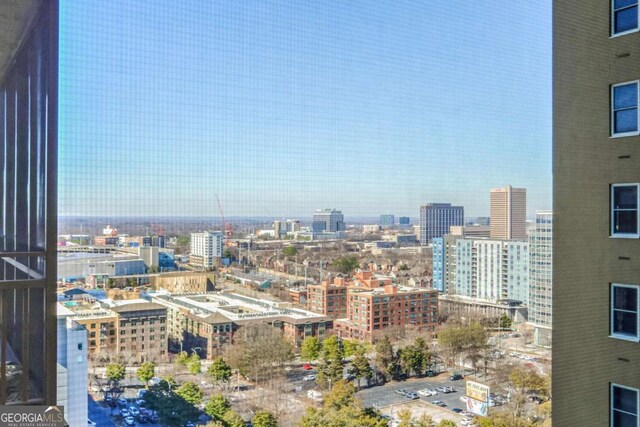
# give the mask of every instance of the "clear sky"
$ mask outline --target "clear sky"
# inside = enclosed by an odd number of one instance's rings
[[[551,207],[551,0],[510,2],[451,0],[405,1],[354,1],[252,0],[239,1],[165,0],[62,0],[61,5],[60,80],[60,165],[59,190],[61,215],[218,216],[215,194],[219,194],[227,216],[310,216],[316,208],[336,207],[348,216],[374,216],[384,213],[417,217],[421,203],[448,202],[465,206],[466,217],[489,215],[489,189],[510,184],[528,189],[528,213]]]

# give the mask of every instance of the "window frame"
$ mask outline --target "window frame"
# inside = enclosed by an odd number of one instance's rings
[[[635,80],[627,81],[614,84],[611,85],[610,90],[610,138],[619,138],[640,135],[640,80]],[[615,110],[614,106],[615,100],[614,92],[617,87],[627,86],[632,84],[636,84],[636,92],[637,96],[636,103],[637,129],[631,132],[625,132],[615,133]]]
[[[635,28],[617,33],[615,31],[616,17],[615,0],[611,0],[610,4],[611,6],[610,12],[611,14],[611,20],[610,24],[611,26],[610,37],[614,38],[634,33],[640,31],[640,1],[635,3],[636,11],[636,26]],[[623,10],[629,8],[634,7],[634,5],[629,6],[625,6],[617,10]]]
[[[614,418],[614,411],[619,411],[628,414],[630,413],[617,409],[614,409],[614,387],[629,390],[636,391],[636,407],[637,413],[635,414],[637,421],[637,425],[640,427],[640,389],[619,384],[615,383],[610,383],[610,426],[613,426]]]
[[[640,238],[640,183],[612,183],[610,186],[610,211],[609,209],[610,217],[610,238],[623,238],[636,239]],[[636,186],[637,191],[636,210],[637,213],[636,218],[636,233],[616,233],[614,229],[614,189],[617,187],[627,187],[630,186]]]
[[[640,285],[625,284],[617,283],[611,283],[610,290],[610,323],[609,328],[610,330],[609,337],[626,341],[635,342],[640,342]],[[636,336],[634,337],[628,335],[624,335],[614,332],[614,313],[616,310],[614,307],[614,288],[632,288],[636,290]]]

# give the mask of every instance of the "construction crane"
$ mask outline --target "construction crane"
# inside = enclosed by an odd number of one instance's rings
[[[216,194],[216,198],[218,206],[220,211],[222,222],[222,226],[224,230],[225,238],[225,246],[230,246],[230,241],[232,233],[232,231],[231,224],[225,221],[223,209],[219,196]]]

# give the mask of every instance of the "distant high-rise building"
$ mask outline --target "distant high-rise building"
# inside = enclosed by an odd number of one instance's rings
[[[464,224],[464,208],[461,206],[452,206],[448,203],[430,203],[420,207],[420,231],[419,236],[420,244],[424,246],[432,242],[433,238],[442,236],[448,234],[451,226],[460,226]]]
[[[399,218],[399,225],[409,225],[410,223],[410,217],[402,216],[400,217]]]
[[[191,246],[190,263],[197,265],[203,268],[211,268],[218,265],[219,260],[222,256],[223,238],[222,232],[214,232],[209,231],[201,233],[191,233]]]
[[[464,236],[450,235],[445,236],[433,239],[433,253],[432,257],[433,263],[433,287],[438,290],[450,294],[455,294],[455,274],[456,270],[455,265],[456,259],[455,255],[456,247],[456,241]]]
[[[394,215],[388,214],[384,214],[386,215],[380,215],[380,219],[379,222],[381,226],[393,226],[395,223],[395,219]]]
[[[274,231],[274,238],[278,239],[282,238],[288,234],[300,231],[301,229],[300,225],[300,221],[289,219],[285,221],[274,221],[273,225]]]
[[[334,232],[343,231],[346,229],[342,212],[334,209],[321,209],[315,211],[313,218],[312,231],[317,233],[322,232]]]
[[[526,239],[526,189],[522,188],[514,188],[510,185],[503,188],[492,189],[490,193],[490,237],[494,239]]]
[[[529,236],[529,308],[528,319],[534,326],[534,341],[537,345],[549,347],[552,342],[551,330],[552,324],[552,259],[553,213],[544,211],[536,212],[535,226]]]

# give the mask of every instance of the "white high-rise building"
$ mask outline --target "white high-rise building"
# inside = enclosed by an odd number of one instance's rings
[[[70,318],[76,314],[58,303],[57,310],[57,404],[64,406],[65,418],[69,426],[86,426],[88,418],[88,384],[87,329]]]
[[[208,232],[196,233],[191,233],[191,254],[190,262],[206,269],[214,267],[218,265],[219,260],[222,256],[223,252],[223,236],[222,232],[218,232],[206,231]]]
[[[528,301],[529,283],[528,277],[529,257],[528,241],[512,241],[506,240],[461,238],[456,241],[455,259],[455,294],[494,302],[502,300],[517,300],[527,305]]]
[[[553,212],[548,211],[538,211],[536,215],[535,227],[532,228],[532,232],[529,237],[529,258],[530,262],[529,273],[529,306],[528,319],[534,326],[534,342],[540,346],[550,347],[552,343],[552,262]]]

